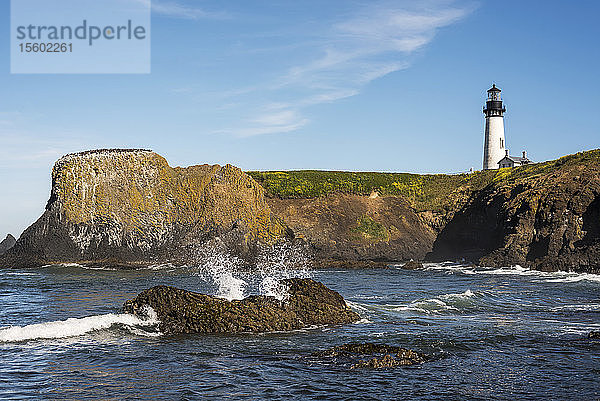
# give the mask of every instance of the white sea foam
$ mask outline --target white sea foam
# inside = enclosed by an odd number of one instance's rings
[[[445,270],[452,273],[469,274],[502,275],[507,275],[528,276],[534,279],[538,279],[547,282],[560,282],[571,283],[584,281],[593,282],[600,282],[600,275],[587,273],[580,273],[557,271],[559,272],[546,272],[525,268],[519,265],[507,267],[491,268],[462,265],[454,263],[446,262],[441,264],[435,263],[430,263],[424,264],[425,270]]]
[[[558,311],[578,311],[576,312],[587,311],[592,312],[596,311],[600,311],[600,304],[576,304],[574,305],[565,305],[552,308],[551,311],[555,312]]]
[[[306,278],[311,276],[308,269],[308,261],[302,250],[297,247],[287,244],[262,248],[257,264],[258,271],[260,276],[260,281],[258,285],[258,293],[261,295],[271,296],[276,298],[281,301],[285,300],[289,296],[287,288],[281,282],[281,280],[294,277]]]
[[[33,324],[25,326],[14,326],[0,329],[0,342],[15,342],[39,339],[54,339],[80,336],[93,331],[107,329],[116,324],[121,324],[130,327],[133,331],[141,327],[156,326],[159,322],[156,317],[155,313],[151,308],[147,307],[146,312],[147,317],[142,319],[131,314],[108,314],[92,316],[81,318],[70,318],[66,320]]]
[[[244,298],[247,283],[241,278],[236,276],[243,265],[243,261],[227,252],[222,249],[219,245],[212,244],[199,250],[199,258],[202,262],[198,267],[200,276],[212,283],[215,288],[215,296],[231,300]]]

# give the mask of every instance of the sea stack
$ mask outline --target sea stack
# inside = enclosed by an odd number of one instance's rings
[[[16,242],[16,239],[10,234],[8,234],[5,239],[1,242],[0,243],[0,255],[4,254],[6,252],[14,246]]]
[[[234,166],[201,165],[184,168],[171,168],[163,157],[149,150],[139,149],[111,149],[89,151],[64,156],[55,163],[52,173],[52,186],[51,195],[43,215],[23,233],[16,245],[0,259],[0,267],[30,267],[55,263],[109,264],[123,267],[163,263],[193,263],[198,256],[198,247],[218,238],[217,244],[227,251],[245,258],[251,258],[260,244],[273,244],[287,235],[284,224],[272,214],[264,198],[264,189],[250,177]]]

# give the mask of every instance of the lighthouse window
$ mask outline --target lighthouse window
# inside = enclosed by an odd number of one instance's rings
[[[504,148],[504,141],[501,137],[500,140],[500,148]]]

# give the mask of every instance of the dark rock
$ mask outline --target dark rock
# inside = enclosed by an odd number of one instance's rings
[[[422,263],[418,262],[419,261],[410,260],[410,261],[406,263],[401,267],[404,269],[410,270],[421,269],[424,267]]]
[[[6,238],[1,242],[0,243],[0,255],[4,254],[6,252],[14,246],[16,242],[16,239],[10,234],[8,234]]]
[[[368,260],[342,260],[320,259],[316,259],[311,264],[313,268],[320,269],[329,269],[327,268],[338,269],[383,269],[388,267],[388,263]]]
[[[423,363],[426,359],[422,354],[411,350],[399,347],[382,344],[368,343],[350,343],[334,347],[316,353],[313,355],[321,358],[332,358],[350,363],[350,369],[365,368],[391,368],[401,366],[406,366]],[[369,359],[360,359],[362,356],[373,356]]]
[[[144,291],[135,298],[124,303],[124,312],[141,315],[145,314],[145,306],[149,306],[155,311],[160,322],[160,330],[166,334],[193,333],[224,333],[286,331],[309,327],[314,325],[345,324],[357,321],[361,318],[348,307],[341,295],[315,280],[294,278],[280,281],[281,285],[287,287],[288,297],[282,301],[270,296],[251,296],[242,300],[228,300],[166,286],[158,286]]]
[[[499,170],[491,183],[471,194],[466,202],[454,212],[452,219],[442,228],[427,259],[435,261],[467,259],[477,261],[479,265],[494,267],[518,265],[544,271],[555,271],[559,270],[581,272],[600,273],[600,151],[595,150],[562,157],[557,160],[510,169]]]
[[[592,331],[588,334],[588,338],[593,339],[600,339],[600,331]]]

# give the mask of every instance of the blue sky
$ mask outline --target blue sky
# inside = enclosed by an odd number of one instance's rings
[[[42,213],[50,188],[50,171],[55,160],[63,154],[93,148],[116,147],[148,147],[165,156],[172,166],[208,163],[230,163],[249,170],[316,169],[416,172],[457,172],[481,168],[483,141],[483,106],[485,91],[494,82],[501,87],[508,111],[505,117],[507,146],[514,155],[525,148],[532,159],[540,161],[598,147],[597,88],[600,68],[599,23],[600,3],[592,0],[564,1],[476,1],[365,1],[343,0],[263,1],[153,0],[152,29],[152,74],[140,75],[11,75],[9,53],[9,1],[0,1],[0,201],[0,237],[10,232],[17,236]]]

